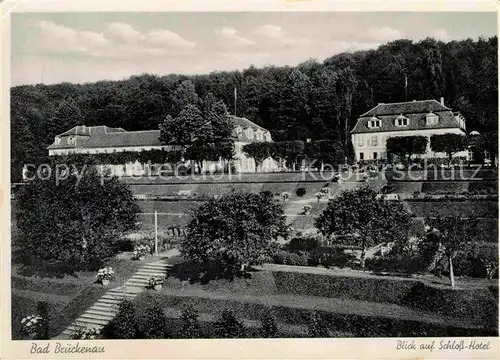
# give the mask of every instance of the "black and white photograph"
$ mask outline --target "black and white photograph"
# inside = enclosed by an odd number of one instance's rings
[[[17,12],[10,16],[10,338],[32,344],[30,353],[98,353],[106,340],[376,338],[394,338],[394,350],[413,349],[415,338],[427,338],[433,351],[491,350],[491,339],[498,337],[498,47],[496,12],[411,12],[268,11],[88,12]]]

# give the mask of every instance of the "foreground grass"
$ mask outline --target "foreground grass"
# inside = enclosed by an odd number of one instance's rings
[[[38,301],[46,301],[49,305],[50,336],[55,336],[61,332],[88,308],[111,288],[120,286],[138,270],[145,263],[130,260],[130,254],[123,254],[109,261],[107,265],[112,266],[116,275],[107,288],[95,282],[95,271],[80,271],[70,275],[65,275],[59,278],[47,278],[36,276],[22,276],[26,271],[25,267],[20,273],[20,266],[12,265],[12,339],[24,339],[25,337],[21,330],[20,320],[24,317],[35,313]],[[152,256],[145,261],[156,261]]]

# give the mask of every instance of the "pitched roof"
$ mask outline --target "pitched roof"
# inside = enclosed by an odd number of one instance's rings
[[[367,112],[361,115],[361,117],[371,116],[390,115],[398,115],[402,113],[405,114],[424,113],[444,111],[451,111],[451,109],[445,106],[436,100],[432,99],[433,100],[424,100],[407,102],[393,103],[381,103],[376,106]]]
[[[123,147],[148,147],[152,146],[157,147],[167,145],[159,140],[160,134],[160,130],[126,131],[121,128],[112,128],[105,126],[95,126],[91,127],[83,126],[77,126],[55,137],[60,139],[58,144],[55,142],[48,147],[48,149],[85,148],[100,148]],[[249,127],[255,130],[261,130],[267,133],[267,130],[244,118],[231,116],[235,124],[245,128]],[[253,138],[249,138],[244,130],[235,140],[246,142],[256,142],[265,140],[257,140],[255,136]],[[75,143],[70,143],[70,136],[74,136]]]
[[[239,117],[233,116],[235,115],[230,115],[231,118],[236,126],[238,126],[238,125],[244,128],[249,127],[253,128],[254,129],[259,129],[263,131],[268,131],[268,130],[264,128],[245,118]]]
[[[360,116],[356,124],[351,132],[352,134],[359,133],[384,132],[431,129],[456,128],[461,128],[460,124],[451,110],[436,100],[424,100],[422,101],[417,101],[398,103],[384,104],[380,104]],[[396,126],[394,120],[401,115],[409,119],[408,125],[401,127]],[[426,117],[430,112],[439,117],[437,124],[427,125],[426,121]],[[380,120],[380,127],[372,128],[368,128],[368,121],[376,119]]]

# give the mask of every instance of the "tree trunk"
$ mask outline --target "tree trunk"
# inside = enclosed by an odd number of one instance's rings
[[[455,285],[455,281],[454,277],[453,266],[452,257],[450,256],[448,257],[449,263],[449,275],[450,277],[451,287],[454,287]]]
[[[366,249],[363,247],[360,258],[360,266],[363,270],[365,267],[365,261],[366,253]]]

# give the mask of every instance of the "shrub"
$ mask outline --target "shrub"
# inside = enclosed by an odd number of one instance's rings
[[[242,323],[236,319],[232,311],[228,310],[224,310],[221,315],[219,319],[214,323],[214,333],[217,338],[245,338],[245,329]]]
[[[300,259],[299,255],[298,255],[295,253],[291,253],[287,252],[287,254],[285,258],[285,264],[295,266],[299,264],[301,260]]]
[[[179,337],[182,338],[192,339],[193,338],[201,338],[202,336],[200,325],[198,319],[198,313],[196,309],[191,305],[189,305],[182,311],[181,316],[181,320],[182,324],[179,333]]]
[[[291,239],[287,246],[288,249],[293,252],[304,251],[310,251],[315,249],[321,246],[321,242],[318,238],[310,236],[306,237],[295,237]]]
[[[327,325],[326,323],[317,312],[315,312],[311,314],[308,324],[308,335],[313,338],[325,338],[330,336],[329,330]]]
[[[107,339],[134,339],[139,338],[139,327],[135,317],[135,313],[136,313],[134,304],[130,300],[125,300],[120,303],[118,312],[115,318],[106,325],[103,330],[103,337]]]
[[[143,322],[142,334],[145,339],[160,339],[167,338],[169,334],[168,327],[168,319],[164,313],[163,309],[156,304],[145,309],[145,313],[144,317]]]
[[[285,264],[287,257],[289,253],[287,251],[281,250],[277,250],[273,255],[272,259],[274,264]]]
[[[326,267],[334,266],[343,267],[347,266],[354,258],[354,255],[350,254],[346,254],[342,248],[336,247],[321,247],[313,250],[310,254],[310,261],[311,265],[316,266],[320,265]]]
[[[277,327],[275,318],[270,311],[266,311],[268,312],[265,312],[261,321],[261,326],[260,333],[263,338],[273,338],[278,337],[278,329]]]
[[[306,189],[302,187],[298,188],[296,191],[296,195],[299,197],[303,197],[306,193]]]
[[[39,340],[46,340],[50,339],[49,332],[50,327],[49,324],[50,320],[49,315],[49,305],[47,302],[43,301],[39,301],[37,304],[37,312],[38,314],[42,319],[40,327],[38,337]]]

